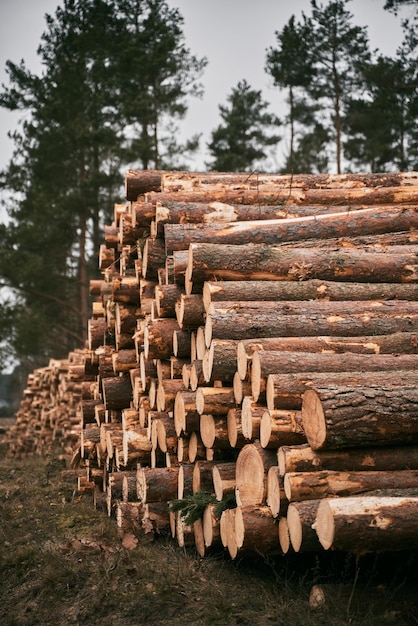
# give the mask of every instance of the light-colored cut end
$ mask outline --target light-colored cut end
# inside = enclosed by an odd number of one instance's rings
[[[315,522],[312,526],[317,533],[319,541],[325,550],[327,550],[331,548],[333,544],[335,535],[335,527],[333,514],[331,508],[326,500],[323,500],[319,505]]]
[[[326,426],[325,417],[321,401],[316,391],[312,389],[308,389],[303,395],[302,404],[302,418],[303,428],[308,442],[313,450],[317,450],[323,447],[326,437]]]

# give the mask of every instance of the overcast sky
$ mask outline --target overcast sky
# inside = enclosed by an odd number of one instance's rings
[[[184,31],[186,42],[192,53],[199,57],[207,56],[208,62],[203,78],[205,93],[202,100],[191,99],[187,116],[182,125],[182,135],[187,138],[195,133],[202,133],[202,151],[196,162],[195,170],[204,169],[204,161],[209,159],[204,147],[210,138],[210,133],[220,122],[218,104],[224,104],[231,90],[241,80],[245,78],[253,89],[262,90],[264,99],[271,104],[270,110],[280,116],[284,110],[283,95],[272,85],[270,76],[264,72],[267,48],[276,44],[275,31],[281,30],[292,14],[300,18],[301,12],[310,13],[310,0],[167,0],[169,5],[178,8],[184,19]],[[23,58],[31,71],[40,72],[40,65],[35,54],[45,27],[44,13],[54,14],[57,6],[62,4],[56,0],[0,0],[0,83],[6,82],[5,63],[9,59],[18,63]],[[411,14],[412,8],[404,9],[398,18],[383,10],[384,0],[352,0],[347,7],[355,16],[355,24],[367,26],[372,49],[378,48],[385,54],[393,55],[401,40],[401,18]],[[0,109],[0,168],[4,167],[11,155],[12,143],[7,138],[7,132],[13,128],[19,116]]]

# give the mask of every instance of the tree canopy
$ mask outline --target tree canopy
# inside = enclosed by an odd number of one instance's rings
[[[219,105],[220,116],[223,122],[212,133],[212,137],[208,147],[213,159],[209,165],[210,169],[220,171],[243,171],[252,170],[256,164],[267,158],[267,147],[276,145],[281,138],[272,132],[280,123],[277,117],[267,111],[268,103],[262,99],[261,91],[253,90],[246,80],[241,80],[227,97],[228,105]]]
[[[22,114],[22,122],[14,135],[14,155],[0,179],[8,212],[8,223],[0,228],[0,274],[4,297],[1,320],[3,352],[41,364],[50,355],[62,356],[85,340],[89,312],[88,291],[90,277],[97,273],[97,253],[104,223],[111,221],[114,203],[120,198],[123,186],[123,169],[127,164],[140,168],[172,166],[178,155],[184,156],[184,147],[174,144],[170,133],[168,147],[164,148],[164,126],[187,113],[187,97],[202,94],[199,79],[207,60],[194,57],[185,45],[180,13],[162,0],[65,0],[54,15],[46,15],[46,28],[37,51],[43,65],[40,76],[30,72],[23,63],[7,62],[9,84],[0,91],[0,106]],[[196,146],[195,137],[188,147]]]

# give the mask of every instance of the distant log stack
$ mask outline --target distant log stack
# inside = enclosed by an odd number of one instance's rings
[[[105,228],[105,241],[98,252],[102,280],[90,282],[93,310],[89,323],[87,347],[30,374],[15,426],[7,436],[10,454],[47,453],[58,443],[73,467],[80,493],[92,494],[93,502],[115,516],[121,532],[156,534],[167,531],[182,546],[195,545],[200,556],[217,547],[226,550],[232,558],[254,552],[270,554],[334,549],[357,553],[415,548],[418,505],[418,401],[416,382],[418,359],[418,173],[321,175],[226,174],[129,170],[125,179],[127,204],[115,204],[113,223]],[[185,524],[185,512],[191,501],[195,504],[195,522]],[[180,502],[185,508],[175,514],[172,504]]]

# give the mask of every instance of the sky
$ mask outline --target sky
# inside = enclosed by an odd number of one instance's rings
[[[228,95],[240,80],[245,79],[253,89],[261,90],[264,100],[270,103],[269,111],[280,117],[285,112],[284,95],[273,86],[271,77],[265,72],[266,50],[276,44],[275,31],[280,31],[293,13],[299,20],[302,11],[310,15],[310,0],[166,0],[170,6],[178,8],[184,19],[184,32],[186,45],[194,55],[207,58],[208,64],[203,74],[204,95],[202,99],[190,99],[188,112],[180,128],[180,136],[183,140],[197,133],[201,134],[201,149],[191,168],[197,171],[205,169],[205,161],[209,160],[206,146],[212,132],[220,123],[219,104],[226,104]],[[41,67],[36,52],[45,28],[45,13],[54,14],[56,9],[61,3],[56,0],[0,0],[0,84],[8,83],[4,65],[8,59],[17,63],[24,58],[26,66],[34,72],[40,73]],[[372,50],[377,48],[384,54],[393,55],[402,39],[401,18],[411,14],[411,7],[404,9],[397,18],[383,9],[385,0],[352,0],[347,7],[355,16],[354,22],[358,25],[367,27]],[[0,169],[4,167],[11,157],[13,145],[6,134],[14,128],[21,115],[0,109]]]

